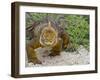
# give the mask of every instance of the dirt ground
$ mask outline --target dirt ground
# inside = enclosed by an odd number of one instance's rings
[[[41,64],[35,64],[35,65],[32,63],[28,63],[27,59],[27,55],[26,58],[26,64],[25,62],[26,67],[32,67],[47,66],[55,66],[70,65],[85,65],[90,63],[90,58],[89,53],[83,46],[79,46],[81,47],[76,50],[78,51],[72,52],[68,52],[62,51],[60,55],[59,56],[51,57],[47,55],[50,53],[44,52],[47,50],[43,49],[40,49],[42,48],[37,49],[37,53],[38,59],[43,63]]]

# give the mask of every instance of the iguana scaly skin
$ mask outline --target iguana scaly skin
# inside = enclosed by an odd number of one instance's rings
[[[38,60],[35,49],[39,48],[40,47],[44,47],[42,48],[48,47],[52,48],[51,49],[49,56],[53,56],[60,55],[60,52],[64,49],[62,48],[67,48],[67,47],[69,43],[69,37],[67,33],[65,31],[61,32],[60,32],[58,28],[50,22],[49,22],[45,24],[41,24],[35,27],[33,30],[34,37],[33,38],[26,46],[27,54],[28,58],[28,62],[31,62],[35,64],[41,64],[41,61]]]

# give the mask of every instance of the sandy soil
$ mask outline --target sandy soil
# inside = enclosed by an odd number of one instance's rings
[[[48,56],[49,52],[48,52],[44,49],[39,48],[38,50],[37,48],[37,53],[38,59],[43,63],[41,64],[35,64],[35,65],[32,63],[28,63],[27,59],[27,55],[26,58],[26,64],[25,62],[26,67],[32,67],[36,66],[34,67],[39,66],[54,66],[69,65],[85,65],[91,63],[89,62],[90,60],[89,52],[82,46],[80,46],[80,47],[77,51],[73,52],[64,52],[66,51],[60,52],[62,53],[58,56],[52,57]]]

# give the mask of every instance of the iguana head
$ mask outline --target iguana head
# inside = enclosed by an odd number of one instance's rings
[[[51,26],[51,22],[48,22],[48,25],[42,29],[42,31],[40,35],[40,43],[44,46],[50,47],[54,46],[57,42],[58,32]]]

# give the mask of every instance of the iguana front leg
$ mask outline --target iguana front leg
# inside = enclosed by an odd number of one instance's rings
[[[41,62],[42,61],[38,60],[35,49],[39,48],[40,47],[41,47],[40,43],[36,41],[31,41],[30,44],[27,44],[26,49],[27,50],[28,62],[31,62],[35,64],[41,64]]]
[[[59,38],[57,44],[56,45],[52,47],[51,52],[49,55],[49,56],[53,56],[60,55],[60,53],[62,49],[62,40],[63,39]]]

